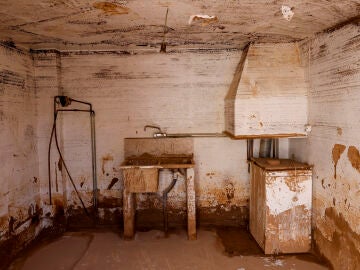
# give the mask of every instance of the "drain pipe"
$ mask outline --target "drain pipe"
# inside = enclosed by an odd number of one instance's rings
[[[253,157],[253,150],[254,140],[252,139],[248,139],[247,142],[247,157],[248,169],[248,173],[250,173],[250,166],[251,160]]]
[[[271,154],[272,139],[261,139],[260,142],[259,157],[262,158],[270,158]]]
[[[167,206],[167,197],[168,193],[172,190],[175,185],[177,181],[178,175],[177,170],[174,170],[173,173],[173,177],[172,181],[168,187],[163,191],[163,209],[164,225],[164,229],[165,235],[167,234],[168,230],[168,223]]]

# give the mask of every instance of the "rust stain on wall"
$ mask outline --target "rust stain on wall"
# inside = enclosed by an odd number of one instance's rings
[[[129,8],[122,6],[116,3],[106,2],[95,2],[93,5],[93,7],[101,10],[105,13],[111,15],[117,15],[128,14],[129,12]]]
[[[359,173],[360,171],[360,154],[358,149],[354,146],[350,146],[348,150],[348,158],[351,163],[352,167],[355,168]]]
[[[334,176],[335,180],[337,176],[336,172],[337,164],[343,152],[345,151],[346,147],[345,145],[339,144],[335,144],[332,150],[332,157],[334,165]]]
[[[105,174],[105,166],[106,162],[111,161],[115,160],[114,159],[113,156],[112,156],[109,154],[108,154],[102,157],[102,168],[101,166],[102,170],[102,173]]]

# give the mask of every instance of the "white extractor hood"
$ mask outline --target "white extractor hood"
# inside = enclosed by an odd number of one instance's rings
[[[308,88],[305,78],[305,71],[304,66],[301,60],[301,55],[297,43],[287,43],[283,44],[251,44],[244,49],[225,100],[225,132],[232,137],[241,139],[245,138],[268,137],[285,137],[306,136],[305,128],[308,120]]]

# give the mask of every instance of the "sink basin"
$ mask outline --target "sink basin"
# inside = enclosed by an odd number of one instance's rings
[[[139,156],[129,157],[123,162],[121,168],[125,168],[130,166],[133,167],[135,166],[140,167],[151,167],[156,166],[162,168],[181,168],[192,167],[194,164],[192,155],[174,155],[166,154],[168,155],[154,156],[146,153]]]
[[[130,192],[136,193],[157,192],[158,188],[158,170],[163,169],[190,168],[195,166],[192,155],[164,155],[156,156],[145,153],[139,156],[134,156],[126,158],[124,162],[121,164],[120,169],[122,170],[125,188]]]

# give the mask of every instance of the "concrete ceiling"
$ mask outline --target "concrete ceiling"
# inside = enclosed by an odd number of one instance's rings
[[[210,0],[186,0],[182,1],[172,0],[131,0],[127,1],[113,0],[108,2],[80,0],[0,0],[1,7],[0,14],[0,40],[6,41],[10,43],[14,42],[16,46],[37,49],[82,50],[99,50],[108,49],[125,50],[137,48],[159,48],[163,37],[166,8],[169,8],[166,39],[169,48],[178,47],[210,49],[225,48],[241,48],[250,41],[275,42],[295,41],[305,38],[355,17],[360,14],[360,0],[351,1],[327,0],[226,0],[222,1]],[[281,9],[283,5],[289,6],[294,14],[290,22],[284,18]],[[189,25],[190,16],[199,14],[217,17],[204,20],[196,16]]]

